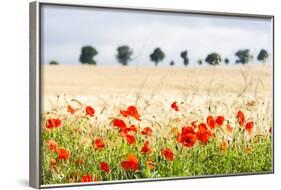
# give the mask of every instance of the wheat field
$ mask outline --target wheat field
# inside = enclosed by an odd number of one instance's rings
[[[42,70],[42,149],[42,184],[68,183],[134,179],[221,174],[233,174],[253,172],[266,172],[272,170],[271,132],[272,128],[272,65],[253,65],[248,65],[182,68],[176,67],[105,67],[81,65],[43,65]]]

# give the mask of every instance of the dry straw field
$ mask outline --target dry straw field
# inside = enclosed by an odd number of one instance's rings
[[[102,67],[90,66],[44,65],[42,72],[42,111],[41,115],[42,149],[42,184],[54,184],[84,182],[92,182],[133,179],[222,174],[233,174],[253,172],[268,172],[272,170],[272,96],[272,65],[253,65],[196,67],[192,68],[166,67]]]

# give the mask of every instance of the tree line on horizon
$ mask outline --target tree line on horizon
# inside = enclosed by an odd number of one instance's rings
[[[89,46],[83,46],[81,49],[81,53],[79,58],[80,64],[85,64],[96,65],[97,63],[95,59],[94,59],[97,54],[98,56],[98,52],[95,47]],[[128,66],[129,62],[133,60],[132,55],[133,57],[133,51],[130,47],[126,45],[121,46],[117,47],[117,51],[116,58],[119,63],[124,66]],[[235,54],[236,58],[235,63],[247,64],[255,57],[251,54],[249,49],[239,49]],[[218,65],[223,61],[226,65],[231,61],[227,57],[223,59],[219,53],[214,52],[207,55],[204,61],[211,65]],[[151,61],[155,63],[153,64],[156,66],[165,59],[165,54],[161,48],[157,46],[149,56]],[[259,61],[265,63],[269,56],[269,54],[266,49],[261,49],[256,58]],[[183,50],[179,55],[182,59],[184,66],[188,66],[189,63],[188,52],[187,50]],[[60,63],[56,61],[51,61],[49,64],[55,65]],[[203,65],[203,60],[200,59],[196,62],[200,65]],[[174,60],[170,60],[170,66],[174,66],[175,64]]]

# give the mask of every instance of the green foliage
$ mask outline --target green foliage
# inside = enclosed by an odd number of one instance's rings
[[[267,51],[263,49],[261,49],[257,57],[258,62],[259,61],[262,61],[264,64],[267,59],[268,59],[269,55]]]
[[[151,61],[155,62],[155,66],[157,66],[159,62],[163,60],[165,57],[165,55],[163,51],[159,48],[155,48],[152,54],[150,54],[150,57]]]
[[[53,60],[48,63],[51,65],[58,65],[59,63],[57,61]]]
[[[251,61],[253,57],[250,53],[250,50],[248,49],[242,49],[244,50],[239,50],[234,54],[239,58],[236,60],[236,64],[237,63],[247,64],[250,60]]]
[[[204,64],[202,63],[204,62],[200,59],[196,62],[200,65]]]
[[[205,62],[209,63],[211,65],[216,65],[220,63],[222,59],[221,60],[221,56],[217,53],[212,53],[210,54],[206,57]]]
[[[84,46],[83,48],[82,46],[80,58],[79,59],[82,64],[91,64],[96,65],[96,61],[93,59],[95,55],[96,56],[98,54],[97,50],[94,47],[90,46]]]
[[[128,63],[131,59],[131,57],[133,53],[133,52],[130,48],[129,46],[123,45],[124,46],[119,46],[117,49],[118,54],[117,55],[116,57],[119,62],[123,65],[124,65],[124,66],[128,64]]]
[[[105,129],[102,126],[90,128],[86,121],[81,119],[78,126],[71,124],[76,121],[64,122],[64,126],[49,132],[43,128],[42,139],[42,171],[41,175],[43,184],[50,184],[73,183],[80,182],[82,176],[86,174],[90,174],[97,177],[99,181],[122,180],[145,178],[152,178],[182,176],[196,176],[226,174],[237,174],[242,173],[272,171],[272,145],[271,137],[262,137],[253,141],[234,142],[225,150],[221,150],[221,145],[216,139],[211,139],[206,145],[199,143],[195,146],[191,148],[184,147],[176,142],[176,137],[173,136],[166,139],[164,144],[159,137],[158,144],[153,144],[153,150],[149,156],[144,155],[139,152],[144,142],[140,134],[136,136],[136,145],[128,145],[120,136],[117,131],[110,129]],[[54,140],[61,146],[65,148],[71,153],[69,160],[56,161],[56,165],[52,165],[51,160],[56,160],[57,154],[49,150],[48,143],[49,140]],[[135,172],[131,171],[125,171],[120,164],[128,154],[132,152],[139,158],[139,171]],[[91,140],[101,136],[106,137],[109,144],[105,149],[99,150],[94,150],[91,144],[83,142],[87,139]],[[167,161],[161,154],[161,149],[164,145],[171,148],[175,156],[174,161]],[[107,174],[103,172],[98,168],[101,161],[106,161],[112,168],[111,172]],[[154,169],[148,169],[146,163],[149,160],[153,160],[154,165]],[[243,139],[243,132],[240,131],[237,138]],[[84,164],[80,165],[76,161],[81,159],[84,160]],[[170,126],[162,126],[167,128]]]
[[[180,55],[183,60],[184,65],[187,66],[189,63],[188,54],[187,50],[183,51],[182,51]]]

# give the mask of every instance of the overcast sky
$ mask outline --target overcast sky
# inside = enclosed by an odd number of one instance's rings
[[[153,65],[149,58],[150,53],[157,47],[161,47],[166,55],[165,60],[158,65],[168,65],[171,60],[175,61],[176,65],[183,65],[180,53],[183,50],[188,50],[188,55],[191,65],[197,63],[198,59],[204,59],[208,53],[216,52],[222,55],[223,58],[228,57],[231,63],[235,61],[234,53],[239,49],[244,48],[249,48],[252,54],[256,56],[262,47],[272,53],[272,24],[270,19],[265,19],[233,17],[202,15],[161,13],[111,10],[75,7],[66,7],[50,5],[44,5],[42,11],[43,34],[42,39],[43,48],[42,54],[44,63],[55,60],[62,64],[79,64],[79,58],[82,46],[86,45],[90,45],[96,48],[99,53],[95,58],[98,65],[119,65],[116,60],[116,47],[122,45],[129,45],[133,50],[133,56],[135,59],[128,65]]]

